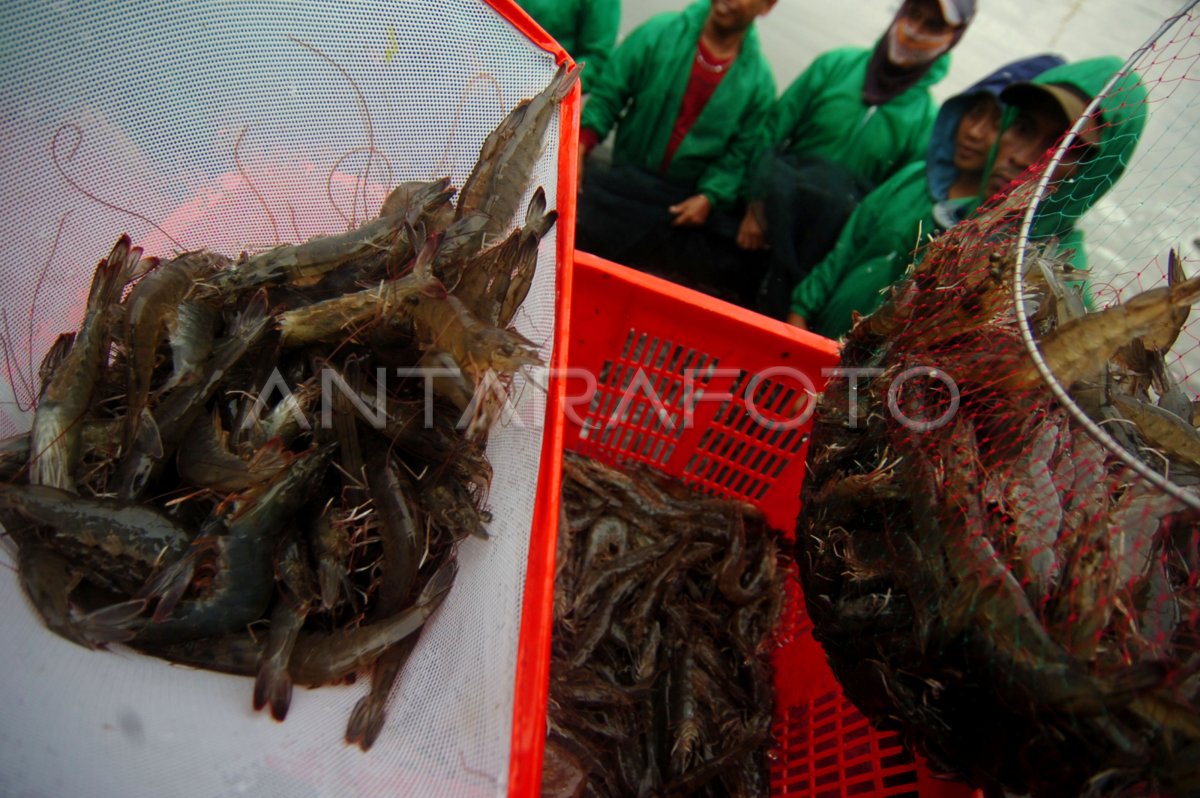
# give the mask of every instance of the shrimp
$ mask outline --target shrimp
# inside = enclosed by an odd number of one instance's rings
[[[160,390],[164,393],[177,385],[195,380],[212,352],[220,315],[217,307],[210,300],[197,298],[182,301],[171,315],[167,317],[168,340],[172,355],[172,372]]]
[[[98,498],[87,498],[59,489],[43,485],[0,485],[0,507],[19,512],[23,516],[51,529],[47,539],[52,547],[66,555],[83,549],[93,579],[131,593],[160,562],[174,562],[186,551],[193,534],[151,507]]]
[[[311,586],[313,575],[306,562],[295,536],[288,539],[277,562],[278,578],[283,589],[275,601],[267,643],[255,678],[253,705],[256,712],[269,704],[272,717],[277,721],[284,721],[289,708],[292,691],[292,682],[287,670],[287,665],[312,603],[313,592]]]
[[[370,255],[386,254],[401,262],[412,256],[416,244],[411,232],[424,215],[443,206],[453,194],[447,177],[427,185],[424,191],[410,198],[403,217],[389,215],[378,217],[354,230],[341,234],[315,238],[301,244],[281,246],[249,258],[235,268],[220,273],[214,281],[219,292],[228,298],[261,287],[317,280],[328,273]]]
[[[496,238],[506,230],[531,179],[534,166],[541,152],[545,135],[555,110],[575,86],[582,69],[577,66],[567,70],[564,63],[545,89],[525,104],[519,105],[509,114],[513,118],[511,134],[506,131],[502,141],[495,142],[497,151],[493,154],[485,144],[477,164],[480,175],[472,175],[487,188],[480,202],[476,204],[472,180],[464,189],[459,211],[482,210],[489,218],[487,233]],[[506,119],[500,126],[505,128],[509,123]]]
[[[482,320],[493,325],[506,326],[516,308],[527,294],[536,265],[538,244],[557,219],[557,211],[546,211],[545,191],[540,186],[532,197],[528,208],[524,227],[514,231],[500,244],[482,252],[464,267],[462,276],[454,286],[453,293],[474,313]]]
[[[393,687],[416,646],[420,634],[420,629],[387,649],[373,662],[370,692],[358,701],[351,713],[345,735],[345,741],[350,744],[358,744],[363,751],[369,750],[378,737],[384,724],[386,707]]]
[[[282,438],[273,438],[257,449],[249,460],[245,460],[230,451],[228,447],[228,434],[221,426],[219,413],[214,409],[210,423],[199,419],[179,446],[176,456],[176,468],[181,478],[191,485],[227,492],[241,491],[271,479],[291,463],[291,455],[284,447]]]
[[[31,484],[49,486],[72,492],[76,490],[74,470],[79,458],[80,420],[87,410],[100,370],[107,359],[108,333],[106,322],[109,307],[119,301],[127,275],[135,269],[141,257],[141,249],[132,247],[128,235],[121,235],[108,257],[96,267],[83,320],[72,345],[45,386],[34,416],[31,435],[32,463],[29,476]]]
[[[338,341],[366,326],[375,317],[387,317],[391,323],[402,323],[408,319],[411,305],[422,286],[411,273],[362,291],[340,296],[277,314],[276,321],[281,334],[281,344],[286,348],[296,348],[318,343]]]
[[[1160,323],[1142,336],[1142,341],[1146,348],[1160,354],[1166,353],[1174,344],[1187,322],[1191,309],[1190,305],[1174,306]],[[1168,287],[1174,288],[1188,282],[1178,251],[1172,248],[1168,253],[1168,269],[1167,273]]]
[[[1200,299],[1200,275],[1176,284],[1143,292],[1122,303],[1064,324],[1040,341],[1042,356],[1051,372],[1061,384],[1068,386],[1096,375],[1116,352],[1135,338],[1150,334],[1159,329],[1180,309]],[[1040,374],[1029,365],[1015,377],[1014,388],[1032,390],[1041,384]]]
[[[145,585],[137,597],[159,600],[152,623],[140,630],[137,639],[153,643],[220,635],[237,631],[261,617],[269,604],[273,586],[271,559],[275,535],[306,501],[324,474],[334,447],[324,446],[299,455],[291,467],[266,486],[240,494],[234,499],[231,511],[213,513],[186,554]],[[201,561],[215,560],[215,573],[210,583],[196,598],[180,603]]]
[[[351,544],[345,525],[334,521],[327,506],[315,518],[309,531],[309,543],[317,568],[317,581],[321,608],[327,612],[334,610],[344,598],[352,596],[352,589],[348,576]]]
[[[116,471],[120,497],[135,500],[151,485],[163,466],[165,459],[173,453],[226,374],[266,332],[269,318],[263,303],[255,302],[242,313],[227,337],[216,349],[197,380],[179,386],[163,397],[151,418],[145,416],[139,427],[139,441],[151,441],[153,445],[138,445],[126,453]]]
[[[336,682],[358,669],[373,662],[386,650],[419,630],[440,605],[451,588],[457,573],[457,560],[450,555],[431,577],[412,606],[384,620],[352,629],[344,629],[331,633],[302,633],[289,663],[289,671],[296,683],[313,686]]]
[[[386,451],[380,450],[367,460],[366,467],[367,487],[378,518],[377,534],[380,538],[383,560],[383,575],[380,587],[378,607],[381,613],[390,614],[398,610],[412,589],[427,542],[427,528],[418,515],[415,504],[412,500],[413,489],[394,460]]]
[[[546,211],[544,193],[540,186],[530,204],[525,225],[520,234],[519,250],[516,256],[512,274],[500,303],[500,309],[495,323],[505,328],[511,321],[517,310],[524,301],[532,285],[538,258],[538,251],[541,241],[556,222],[558,213],[554,210]]]
[[[135,439],[141,412],[148,399],[158,346],[164,328],[176,325],[170,320],[177,314],[180,304],[197,287],[197,283],[229,262],[222,256],[203,251],[184,253],[164,264],[144,277],[135,285],[125,303],[125,344],[128,362],[127,415],[126,445],[130,446]]]
[[[1114,393],[1112,397],[1113,402],[1124,416],[1135,423],[1139,431],[1150,445],[1174,458],[1196,465],[1200,465],[1200,432],[1191,424],[1170,411],[1134,398]]]
[[[38,613],[49,630],[69,641],[86,648],[101,648],[112,643],[124,642],[133,636],[137,618],[145,608],[145,602],[140,600],[125,601],[84,614],[77,613],[72,607],[70,596],[83,579],[83,570],[39,540],[30,532],[20,533],[21,524],[6,512],[3,518],[4,527],[19,540],[17,563],[20,584],[30,603]]]

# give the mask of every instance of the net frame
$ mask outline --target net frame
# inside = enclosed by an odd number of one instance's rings
[[[1144,44],[1130,55],[1122,67],[1087,105],[1079,117],[1075,119],[1044,167],[1018,229],[1017,251],[1012,280],[1012,291],[1020,336],[1031,361],[1047,386],[1071,416],[1111,453],[1119,458],[1131,469],[1154,486],[1194,509],[1200,509],[1200,495],[1183,488],[1169,478],[1155,471],[1131,453],[1088,416],[1053,373],[1042,356],[1029,321],[1029,315],[1022,298],[1025,294],[1024,277],[1028,268],[1027,257],[1032,251],[1031,233],[1038,210],[1048,193],[1055,170],[1089,122],[1090,117],[1099,107],[1103,98],[1131,72],[1147,52],[1153,51],[1156,43],[1178,24],[1199,4],[1200,0],[1190,0],[1174,15],[1166,19]]]

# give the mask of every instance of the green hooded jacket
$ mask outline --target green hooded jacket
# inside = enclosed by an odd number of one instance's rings
[[[772,149],[786,154],[823,156],[875,184],[881,183],[904,165],[923,158],[937,109],[929,88],[944,78],[949,70],[950,54],[939,57],[918,83],[883,105],[867,106],[861,96],[873,48],[837,48],[822,54],[791,84],[774,105],[767,130],[768,140],[762,154]]]
[[[578,62],[587,64],[581,75],[583,92],[590,91],[614,49],[618,32],[621,11],[620,0],[517,0],[518,4]]]
[[[928,193],[924,161],[907,166],[867,196],[851,216],[833,249],[793,291],[791,310],[806,319],[810,329],[831,339],[843,336],[852,326],[852,311],[869,314],[883,301],[883,290],[902,277],[919,242],[974,212],[986,197],[932,204]],[[1131,158],[1146,121],[1146,92],[1136,74],[1128,74],[1103,98],[1100,106],[1101,136],[1098,150],[1038,208],[1032,232],[1034,238],[1059,237],[1061,250],[1073,250],[1072,264],[1083,270],[1087,263],[1082,234],[1074,224],[1119,178]],[[1096,96],[1123,65],[1121,59],[1105,57],[1059,66],[1042,73],[1031,82],[1069,84],[1088,96]],[[985,187],[997,153],[999,137],[989,156],[982,183]],[[1016,118],[1016,110],[1010,107],[1002,117],[1001,132]]]
[[[595,131],[602,140],[616,125],[613,164],[630,164],[655,174],[662,174],[661,166],[691,73],[699,37],[710,8],[709,0],[701,0],[683,11],[655,16],[635,30],[617,47],[592,91],[582,115],[581,126]],[[749,160],[758,147],[775,92],[774,78],[760,48],[756,30],[751,26],[737,56],[671,160],[664,178],[704,193],[715,206],[730,204],[738,196]]]

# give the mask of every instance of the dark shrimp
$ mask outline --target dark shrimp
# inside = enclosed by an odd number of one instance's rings
[[[83,320],[72,345],[45,385],[34,416],[31,434],[31,467],[29,478],[32,484],[49,486],[72,492],[76,490],[74,471],[78,461],[81,429],[80,421],[87,410],[101,367],[107,360],[109,334],[107,320],[109,307],[118,303],[127,278],[140,260],[141,249],[132,247],[128,235],[119,238],[109,256],[96,267]]]
[[[313,488],[323,475],[332,453],[332,447],[323,447],[299,455],[293,465],[268,485],[242,494],[235,499],[233,510],[212,517],[187,554],[148,583],[139,597],[159,599],[153,623],[146,625],[138,634],[139,639],[153,642],[219,635],[239,630],[261,617],[270,601],[273,585],[271,559],[275,535],[309,497]],[[180,603],[180,599],[191,584],[197,567],[205,560],[215,560],[216,568],[211,584],[196,598]]]
[[[358,669],[375,661],[385,650],[418,631],[439,606],[452,587],[457,571],[457,560],[451,556],[433,574],[412,606],[384,620],[352,629],[343,629],[329,634],[303,633],[298,641],[288,668],[297,683],[314,686],[336,682]]]
[[[312,604],[313,592],[311,585],[313,577],[295,536],[288,538],[277,563],[278,581],[283,589],[277,597],[271,616],[271,624],[266,647],[255,680],[253,699],[254,710],[259,710],[269,704],[272,717],[279,722],[284,720],[290,706],[292,683],[287,667],[299,634]]]

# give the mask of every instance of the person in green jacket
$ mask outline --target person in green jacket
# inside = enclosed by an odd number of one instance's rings
[[[975,14],[975,0],[905,0],[874,48],[841,47],[819,55],[774,104],[768,128],[745,191],[746,208],[736,235],[737,246],[750,252],[767,249],[767,271],[758,292],[758,311],[782,320],[787,312],[787,292],[828,252],[853,208],[869,191],[908,164],[923,158],[937,109],[929,89],[944,78],[949,69],[950,51],[961,39]]]
[[[620,0],[517,0],[518,4],[578,62],[586,65],[581,75],[582,90],[586,93],[591,90],[615,46],[620,22]]]
[[[704,261],[698,239],[686,234],[689,228],[704,228],[714,208],[730,207],[739,196],[748,160],[756,150],[775,92],[774,78],[760,47],[753,21],[775,6],[775,0],[700,0],[681,12],[656,15],[634,31],[618,46],[593,89],[581,119],[581,160],[615,128],[611,167],[586,162],[578,208],[576,247],[636,267],[670,273],[687,272],[692,261]]]
[[[926,164],[914,164],[872,192],[853,213],[833,249],[792,292],[789,322],[831,338],[839,338],[851,329],[854,313],[869,314],[883,301],[885,289],[903,276],[920,238],[938,234],[971,215],[988,200],[1005,191],[1056,144],[1092,98],[1104,92],[1096,110],[1052,177],[1058,189],[1040,203],[1031,233],[1035,239],[1058,238],[1061,251],[1071,251],[1073,266],[1086,270],[1087,259],[1082,232],[1075,227],[1078,219],[1116,183],[1128,163],[1145,126],[1147,93],[1136,73],[1120,73],[1124,62],[1114,57],[1102,57],[1054,67],[1028,82],[1015,83],[999,95],[1008,105],[1001,120],[1001,133],[990,152],[978,195],[961,198],[931,198],[922,175]],[[1114,85],[1105,92],[1105,87],[1120,74]]]

